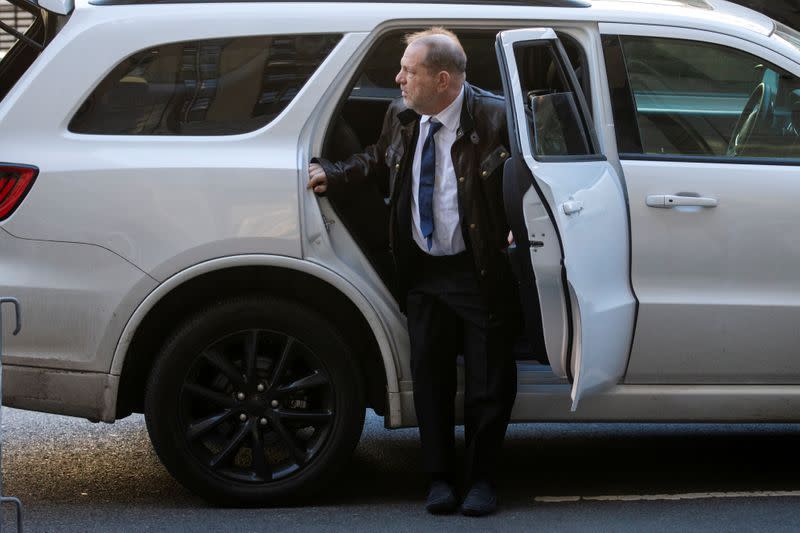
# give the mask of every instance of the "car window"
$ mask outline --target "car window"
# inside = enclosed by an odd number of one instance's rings
[[[525,101],[534,154],[537,158],[557,156],[584,156],[593,154],[587,128],[578,110],[580,103],[575,93],[581,89],[573,87],[563,67],[556,48],[549,42],[535,42],[529,43],[517,43],[514,48],[517,69]]]
[[[100,83],[73,118],[69,126],[70,131],[78,133],[127,135],[228,135],[252,131],[269,123],[288,105],[341,38],[341,35],[292,35],[288,36],[258,36],[165,44],[136,53],[124,60]]]
[[[735,158],[800,158],[800,82],[797,77],[757,57],[742,51],[715,44],[684,40],[649,37],[620,36],[617,51],[613,40],[603,39],[616,118],[626,115],[619,97],[632,97],[639,140],[633,143],[624,137],[630,134],[631,124],[617,123],[617,133],[621,152],[629,151],[632,145],[639,145],[637,152],[645,154]],[[621,84],[613,70],[621,66],[614,59],[614,53],[622,53],[627,79]],[[619,88],[626,83],[630,92],[627,96]]]

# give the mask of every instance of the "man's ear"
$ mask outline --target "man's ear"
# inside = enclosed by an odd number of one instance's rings
[[[451,77],[450,73],[446,71],[440,71],[437,76],[437,85],[436,83],[437,89],[441,92],[443,92],[449,88]]]

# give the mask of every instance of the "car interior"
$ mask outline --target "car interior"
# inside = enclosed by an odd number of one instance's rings
[[[386,33],[376,43],[351,81],[351,88],[341,102],[327,131],[321,156],[332,161],[343,160],[373,143],[378,139],[386,111],[392,100],[400,96],[400,91],[394,80],[399,68],[399,60],[405,48],[403,37],[419,28],[407,28]],[[393,285],[393,269],[388,247],[388,224],[389,210],[385,194],[376,183],[367,183],[348,187],[346,191],[329,191],[328,197],[333,208],[387,286]],[[499,95],[504,95],[498,62],[495,51],[495,43],[498,30],[456,30],[467,55],[467,80],[472,84]],[[548,365],[544,344],[538,300],[531,270],[521,276],[520,290],[525,322],[525,334],[516,342],[515,355],[518,360],[535,360]],[[562,93],[562,75],[556,62],[550,57],[528,55],[524,65],[529,82],[525,86],[534,87],[539,94]],[[559,33],[559,37],[571,62],[582,87],[589,87],[585,55],[577,41],[568,35]]]
[[[622,40],[630,82],[636,105],[642,144],[646,153],[680,154],[700,156],[733,157],[796,157],[800,139],[798,135],[800,112],[800,87],[795,76],[748,53],[709,43],[699,46],[693,41],[624,36]]]

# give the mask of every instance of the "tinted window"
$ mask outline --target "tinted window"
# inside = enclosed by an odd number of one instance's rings
[[[525,43],[515,46],[515,57],[527,111],[530,118],[529,123],[534,153],[537,157],[544,156],[571,156],[592,154],[587,128],[578,110],[578,102],[575,91],[554,47],[548,42],[538,42],[531,44]]]
[[[159,46],[132,55],[119,64],[99,85],[71,121],[69,129],[77,133],[137,135],[227,135],[252,131],[270,122],[287,106],[340,39],[341,35],[295,35],[291,36],[263,36],[176,43]]]
[[[646,154],[682,155],[719,157],[800,158],[800,83],[797,77],[748,53],[715,44],[671,39],[621,36],[621,41],[631,94],[635,107],[642,152]]]

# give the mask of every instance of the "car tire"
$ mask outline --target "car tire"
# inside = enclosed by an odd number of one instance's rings
[[[152,444],[165,467],[183,485],[212,503],[228,506],[264,506],[302,502],[325,486],[348,461],[363,429],[365,407],[363,386],[358,367],[336,329],[318,313],[294,302],[266,296],[243,296],[219,301],[193,315],[180,325],[164,345],[150,374],[145,397],[145,417]]]

